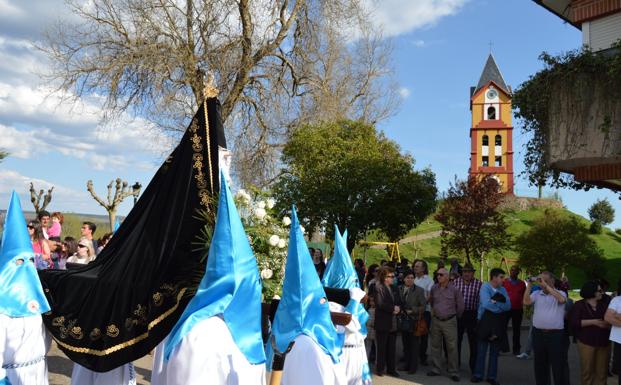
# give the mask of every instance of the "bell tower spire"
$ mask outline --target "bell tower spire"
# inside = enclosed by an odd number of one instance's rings
[[[493,175],[499,181],[502,192],[513,195],[514,191],[513,152],[512,134],[513,130],[512,123],[511,100],[512,94],[511,87],[507,85],[491,52],[490,52],[476,87],[471,87],[470,93],[470,108],[472,115],[472,119],[470,131],[471,147],[470,167],[469,174],[475,176]]]

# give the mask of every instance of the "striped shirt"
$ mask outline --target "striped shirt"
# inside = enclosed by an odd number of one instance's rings
[[[481,281],[475,278],[469,283],[465,282],[461,276],[453,281],[453,283],[461,292],[463,296],[465,304],[465,311],[471,310],[478,311],[480,290],[482,285]]]

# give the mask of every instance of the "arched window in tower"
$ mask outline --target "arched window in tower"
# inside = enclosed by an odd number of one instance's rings
[[[492,106],[489,106],[487,110],[487,119],[490,120],[495,120],[496,118],[496,108]]]
[[[482,138],[482,145],[484,146],[488,146],[489,144],[489,139],[488,135],[484,135]]]
[[[495,138],[495,146],[501,146],[502,144],[502,139],[501,135],[496,135]]]

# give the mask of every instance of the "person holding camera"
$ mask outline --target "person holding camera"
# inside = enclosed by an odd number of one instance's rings
[[[555,385],[565,385],[565,366],[567,362],[567,353],[564,327],[565,305],[567,298],[566,294],[554,288],[555,277],[549,272],[542,272],[538,277],[529,279],[523,299],[523,305],[534,305],[532,321],[533,325],[534,368],[536,385],[550,385],[550,369],[551,369]],[[541,290],[533,292],[533,284],[540,286]]]

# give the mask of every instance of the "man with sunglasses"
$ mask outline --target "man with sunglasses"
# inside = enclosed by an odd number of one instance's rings
[[[431,324],[431,370],[426,374],[429,376],[436,376],[440,374],[440,370],[442,358],[442,342],[444,338],[448,355],[448,372],[451,379],[456,382],[460,380],[459,376],[457,334],[457,317],[461,317],[465,307],[463,295],[460,290],[449,281],[449,274],[448,270],[444,268],[440,268],[437,272],[438,283],[434,285],[431,289],[429,301],[431,306],[433,320]]]

